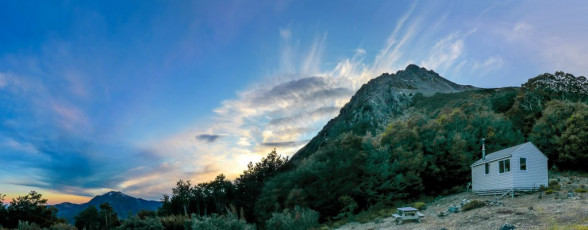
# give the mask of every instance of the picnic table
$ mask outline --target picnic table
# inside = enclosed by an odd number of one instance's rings
[[[420,223],[421,222],[421,218],[424,218],[424,214],[418,212],[418,209],[411,207],[404,207],[400,208],[397,208],[397,212],[392,215],[395,219],[396,224],[400,225],[401,223],[402,225],[403,221],[410,220],[415,220]]]

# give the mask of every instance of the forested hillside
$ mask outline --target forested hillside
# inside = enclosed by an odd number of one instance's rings
[[[306,145],[295,154],[292,158],[292,164],[314,153],[322,145],[325,140],[336,138],[342,133],[347,131],[351,131],[355,133],[376,132],[381,132],[388,122],[396,116],[403,115],[404,111],[412,105],[412,97],[418,94],[427,96],[431,96],[436,93],[453,93],[476,89],[475,87],[467,85],[460,85],[452,82],[442,77],[434,71],[424,69],[415,65],[411,64],[404,70],[399,71],[394,74],[385,73],[363,85],[350,100],[341,110],[339,115],[328,122],[320,132]]]
[[[470,180],[470,164],[481,157],[480,138],[486,138],[487,151],[492,152],[528,141],[534,142],[549,158],[549,166],[561,170],[585,170],[580,163],[588,160],[588,150],[584,142],[588,137],[588,83],[585,78],[561,72],[541,75],[531,79],[520,87],[483,89],[455,84],[430,71],[411,65],[406,70],[393,74],[384,74],[364,85],[342,109],[339,115],[328,123],[325,128],[290,160],[281,157],[274,151],[256,165],[251,164],[241,177],[232,184],[221,176],[214,181],[195,186],[192,193],[178,191],[191,188],[181,181],[170,197],[165,197],[162,211],[169,213],[190,213],[205,214],[225,212],[224,206],[233,207],[235,213],[260,226],[273,223],[283,210],[293,210],[297,206],[320,212],[320,221],[335,220],[366,209],[390,206],[425,196],[434,196],[462,191]]]

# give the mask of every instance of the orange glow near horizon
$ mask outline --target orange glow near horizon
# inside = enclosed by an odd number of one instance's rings
[[[76,203],[76,204],[85,203],[89,201],[93,197],[80,196],[76,195],[64,194],[55,193],[46,191],[37,191],[42,194],[42,198],[48,200],[47,203],[51,205],[53,205],[65,202]],[[10,203],[14,197],[14,199],[15,199],[20,196],[24,196],[28,194],[28,191],[27,193],[19,194],[11,194],[13,193],[6,194],[6,196],[4,199],[4,203]]]

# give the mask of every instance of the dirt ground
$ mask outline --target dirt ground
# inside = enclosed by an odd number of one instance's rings
[[[583,185],[588,189],[588,178],[573,176],[567,177],[559,176],[551,179],[558,179],[562,189],[552,194],[547,195],[541,192],[529,194],[522,194],[513,198],[507,196],[499,200],[499,205],[483,207],[467,211],[450,214],[444,217],[438,217],[437,214],[443,211],[447,211],[450,206],[459,204],[463,200],[495,200],[499,196],[478,196],[470,192],[461,193],[445,197],[432,203],[427,203],[427,209],[420,212],[426,215],[421,224],[414,221],[406,222],[401,225],[396,225],[392,217],[379,219],[363,224],[355,222],[346,224],[337,229],[343,230],[360,229],[376,230],[381,229],[433,229],[438,230],[443,228],[450,229],[498,229],[506,223],[512,224],[518,229],[588,229],[588,193],[575,193],[573,197],[568,197],[568,192],[576,189]]]

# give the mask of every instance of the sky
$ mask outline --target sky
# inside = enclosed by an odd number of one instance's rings
[[[263,0],[258,1],[0,1],[0,194],[7,194],[5,201],[33,190],[40,192],[53,204],[66,201],[80,203],[112,190],[147,199],[160,200],[165,192],[169,194],[179,179],[191,180],[193,184],[208,181],[222,173],[232,180],[241,173],[249,162],[255,162],[275,148],[283,156],[291,155],[308,141],[333,117],[361,85],[385,72],[394,73],[412,63],[433,70],[453,82],[488,88],[520,85],[530,78],[546,72],[564,71],[579,76],[588,74],[588,3],[580,1],[310,1]]]

